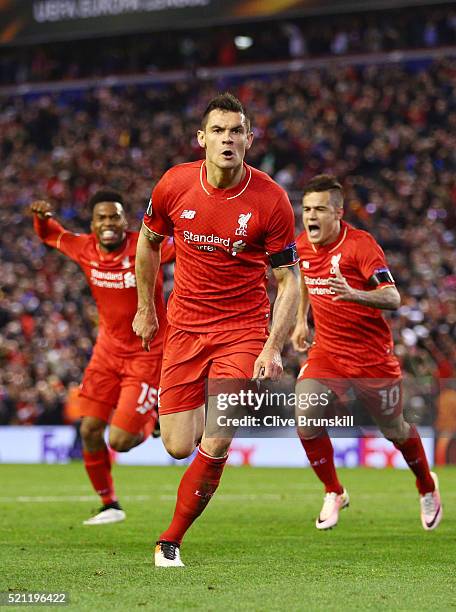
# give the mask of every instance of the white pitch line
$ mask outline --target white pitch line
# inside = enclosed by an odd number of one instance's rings
[[[237,501],[272,500],[276,501],[282,499],[281,495],[277,494],[221,494],[213,497],[220,501],[229,501],[227,502]],[[158,498],[162,501],[173,501],[176,499],[176,495],[162,495]]]
[[[93,502],[98,499],[92,495],[86,495],[84,496],[28,496],[6,497],[0,497],[0,503],[41,503],[82,502]],[[144,501],[150,499],[151,495],[139,495],[137,496],[124,496],[123,499],[130,501]]]
[[[6,497],[0,497],[0,503],[56,503],[93,502],[97,500],[93,495],[86,495],[84,496],[28,496]],[[228,502],[235,501],[273,500],[277,501],[283,498],[278,494],[220,494],[215,498],[221,501],[226,501]],[[138,495],[136,496],[122,496],[122,501],[146,501],[152,499],[158,499],[154,495]],[[175,501],[177,495],[161,495],[157,497],[160,501]]]

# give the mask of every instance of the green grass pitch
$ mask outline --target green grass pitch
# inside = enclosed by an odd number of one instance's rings
[[[313,525],[322,500],[322,489],[309,469],[227,468],[219,490],[204,514],[189,531],[182,548],[185,569],[152,567],[153,540],[167,525],[173,509],[176,489],[182,472],[182,467],[116,467],[114,472],[118,495],[128,515],[125,523],[89,528],[81,524],[98,505],[80,463],[68,465],[0,466],[0,591],[68,591],[71,603],[63,609],[86,610],[194,610],[444,610],[456,608],[456,470],[449,468],[439,470],[445,515],[440,528],[433,532],[424,532],[420,524],[417,494],[409,471],[361,469],[339,471],[351,495],[351,507],[343,511],[338,527],[328,532],[318,532]]]

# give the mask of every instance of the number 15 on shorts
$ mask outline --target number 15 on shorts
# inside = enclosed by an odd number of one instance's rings
[[[141,386],[141,391],[138,397],[137,402],[137,406],[136,411],[141,414],[144,414],[148,411],[154,409],[157,404],[158,396],[158,389],[142,381]]]

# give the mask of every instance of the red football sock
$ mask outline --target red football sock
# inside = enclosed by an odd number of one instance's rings
[[[394,442],[394,446],[401,452],[406,462],[416,477],[416,485],[421,495],[434,491],[435,485],[431,475],[428,463],[419,433],[413,424],[411,427],[409,438],[401,444]]]
[[[194,521],[203,511],[218,487],[227,457],[219,458],[210,457],[200,449],[185,473],[178,488],[176,506],[172,521],[168,529],[160,535],[159,540],[174,542],[180,544],[186,532]]]
[[[311,466],[317,476],[325,486],[325,492],[335,492],[339,494],[343,493],[343,488],[338,479],[334,462],[334,450],[330,438],[325,430],[321,435],[315,438],[309,439],[300,438],[303,447],[305,451]]]
[[[101,498],[104,505],[117,501],[114,490],[113,482],[111,474],[111,461],[108,449],[106,448],[93,452],[83,450],[83,457],[86,470],[90,480],[94,489]]]

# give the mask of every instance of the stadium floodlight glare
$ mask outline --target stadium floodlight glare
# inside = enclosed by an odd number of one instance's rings
[[[249,36],[237,36],[234,38],[234,42],[237,49],[241,50],[245,50],[249,48],[253,45],[253,39]]]

